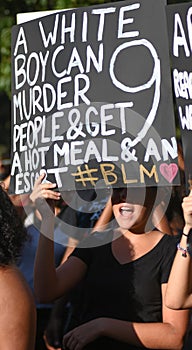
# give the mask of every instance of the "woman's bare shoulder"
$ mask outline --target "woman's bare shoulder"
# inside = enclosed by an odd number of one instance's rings
[[[18,269],[12,266],[7,267],[0,267],[0,343],[3,344],[5,349],[13,348],[14,343],[14,350],[32,350],[34,347],[35,336],[36,326],[36,312],[34,300],[31,292],[24,278]]]
[[[13,266],[6,266],[4,267],[0,267],[0,296],[3,297],[3,295],[6,291],[5,298],[7,294],[7,298],[11,295],[12,299],[14,299],[17,297],[22,295],[25,300],[27,300],[27,299],[33,303],[33,297],[28,285],[23,276],[17,267]]]

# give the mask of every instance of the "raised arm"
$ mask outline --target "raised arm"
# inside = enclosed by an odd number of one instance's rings
[[[54,212],[54,201],[60,199],[60,193],[54,191],[56,184],[50,183],[43,183],[44,173],[36,180],[33,191],[30,197],[40,213],[42,218],[40,231],[41,231],[35,262],[34,275],[34,288],[37,299],[41,302],[50,302],[67,293],[79,282],[86,272],[86,265],[79,259],[75,257],[71,257],[63,264],[56,269],[54,261],[54,221],[55,217]]]
[[[192,227],[192,192],[190,195],[184,198],[182,205],[185,223],[182,236],[180,242],[178,246],[178,250],[174,261],[168,283],[168,286],[166,296],[166,303],[169,307],[174,309],[187,308],[192,308],[192,259],[187,251],[187,243],[188,235]]]

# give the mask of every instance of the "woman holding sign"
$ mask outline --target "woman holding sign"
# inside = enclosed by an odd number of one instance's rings
[[[166,303],[170,308],[177,309],[181,309],[192,308],[192,192],[190,195],[184,198],[182,204],[185,222],[181,239],[177,246],[178,250],[174,261],[169,279],[167,291],[166,296]]]
[[[83,293],[80,309],[68,331],[63,337],[63,348],[73,350],[101,350],[108,349],[112,350],[155,349],[182,349],[183,344],[188,324],[189,314],[188,310],[175,311],[166,307],[165,302],[165,296],[169,274],[176,250],[175,237],[164,234],[160,231],[151,229],[149,224],[152,211],[155,205],[157,189],[152,187],[135,189],[127,188],[113,190],[112,199],[113,212],[115,219],[113,228],[102,232],[96,232],[86,239],[76,248],[63,265],[55,270],[53,251],[54,205],[54,201],[60,199],[60,193],[52,191],[57,184],[43,183],[43,174],[35,182],[31,199],[36,205],[42,216],[41,236],[36,258],[35,273],[35,286],[36,294],[42,302],[49,302],[66,294],[75,287],[81,285]]]

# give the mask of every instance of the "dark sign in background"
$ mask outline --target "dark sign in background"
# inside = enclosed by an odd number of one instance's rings
[[[126,1],[98,6],[63,11],[13,27],[12,34],[12,134],[13,138],[12,149],[12,183],[13,191],[19,194],[31,191],[35,179],[43,169],[47,174],[47,179],[56,182],[59,189],[67,190],[76,188],[83,189],[96,187],[101,188],[108,186],[142,186],[146,184],[165,185],[179,184],[175,130],[169,60],[166,16],[164,1],[143,0],[139,2]]]
[[[167,13],[169,36],[169,42],[171,58],[172,74],[173,87],[179,121],[180,125],[183,149],[185,167],[186,183],[187,189],[192,178],[192,154],[191,150],[192,132],[192,3],[186,3],[184,4],[171,5],[167,7]]]

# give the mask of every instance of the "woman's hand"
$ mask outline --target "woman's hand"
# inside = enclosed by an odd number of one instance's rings
[[[60,193],[55,191],[53,191],[57,184],[48,182],[42,183],[42,182],[45,176],[45,173],[42,173],[35,182],[33,190],[30,196],[31,201],[33,202],[43,218],[51,215],[51,213],[54,214],[55,206],[55,200],[59,200],[60,198]]]
[[[54,346],[49,344],[46,334],[44,334],[43,337],[46,347],[48,350],[62,350],[60,344],[57,345],[56,343]]]
[[[102,320],[103,319],[100,318],[93,320],[79,326],[68,332],[63,338],[63,349],[72,350],[79,350],[83,349],[86,345],[95,340],[99,337],[101,336],[101,328]]]

